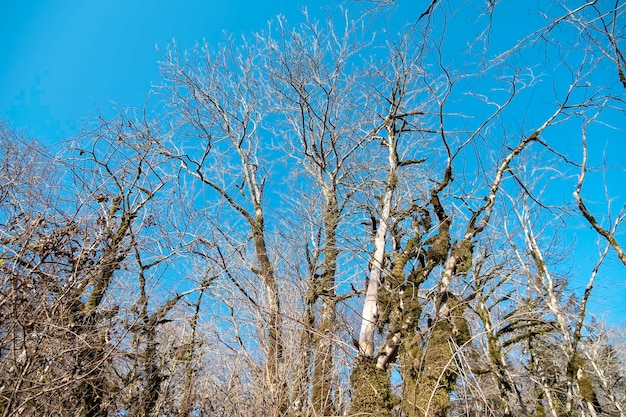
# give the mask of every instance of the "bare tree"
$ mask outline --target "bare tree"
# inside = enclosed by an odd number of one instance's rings
[[[623,169],[616,134],[624,119],[623,5],[593,2],[541,4],[513,34],[503,30],[516,4],[495,3],[459,5],[440,0],[413,6],[400,1],[348,2],[343,10],[328,9],[321,22],[305,12],[301,24],[289,25],[283,17],[249,38],[228,38],[218,47],[206,44],[182,53],[174,47],[164,54],[157,106],[111,120],[101,119],[59,160],[2,127],[0,178],[0,410],[5,416],[41,413],[92,416],[117,415],[329,416],[334,415],[418,416],[595,416],[624,414],[623,363],[619,342],[592,317],[595,291],[606,278],[612,252],[625,265],[621,237],[624,201],[616,191]]]
[[[121,296],[118,279],[125,269],[131,272],[130,259],[147,255],[149,249],[143,235],[154,224],[158,211],[150,205],[169,180],[160,170],[163,159],[150,148],[148,126],[136,127],[130,119],[120,118],[116,120],[99,120],[96,128],[77,143],[77,148],[69,151],[67,162],[61,163],[37,148],[6,137],[11,150],[3,155],[8,177],[13,177],[15,181],[33,181],[33,187],[25,189],[19,183],[7,189],[2,256],[3,288],[7,291],[2,310],[11,311],[3,325],[10,354],[2,361],[7,377],[3,385],[3,414],[7,415],[40,412],[90,416],[107,415],[114,406],[117,389],[111,364],[119,359],[124,346],[124,330],[120,325],[120,312],[131,308],[126,297]],[[138,303],[144,312],[147,306],[144,271],[139,261],[139,284],[142,293]],[[181,298],[177,295],[162,306],[153,318],[152,331],[165,312]],[[21,164],[20,152],[29,152],[40,161]],[[150,388],[150,396],[159,396],[158,377]],[[9,172],[16,169],[22,172],[18,177]],[[157,375],[159,371],[153,370],[147,375]],[[153,259],[153,266],[161,262]]]
[[[260,146],[264,117],[265,98],[256,87],[264,81],[258,67],[259,54],[254,45],[244,44],[239,50],[232,44],[214,53],[205,47],[182,61],[175,51],[170,53],[162,67],[165,79],[169,86],[163,93],[168,97],[170,108],[181,116],[174,140],[165,143],[162,152],[180,163],[182,168],[205,188],[212,198],[221,199],[247,226],[247,230],[233,239],[224,235],[228,251],[240,257],[241,261],[258,279],[264,290],[263,299],[254,302],[263,312],[265,322],[260,340],[265,352],[265,370],[270,397],[268,405],[275,415],[282,413],[286,407],[285,394],[285,381],[281,378],[284,344],[282,340],[283,319],[280,302],[280,285],[267,241],[265,205],[264,196],[269,167],[259,154],[262,150]],[[235,285],[239,285],[219,248],[214,257]],[[198,242],[212,242],[204,236],[199,236]],[[248,244],[253,253],[247,256]],[[226,234],[229,229],[218,226]]]
[[[335,361],[333,352],[338,330],[337,305],[355,292],[338,294],[338,261],[348,254],[340,235],[352,197],[360,185],[355,181],[353,170],[358,169],[360,150],[367,139],[362,133],[363,125],[368,121],[367,98],[362,96],[358,72],[347,69],[363,46],[355,40],[361,35],[347,18],[338,29],[330,19],[324,25],[308,20],[301,26],[291,29],[280,19],[277,33],[269,35],[264,44],[268,53],[265,68],[271,76],[270,94],[276,98],[273,109],[276,115],[285,122],[285,131],[293,135],[294,141],[283,144],[287,154],[296,161],[301,162],[306,176],[319,190],[321,199],[318,217],[320,223],[311,225],[312,233],[318,236],[311,245],[307,244],[309,280],[306,303],[308,313],[303,331],[304,350],[313,349],[312,408],[317,415],[331,415],[336,413],[334,387]],[[314,311],[317,300],[321,300],[319,323],[316,323]],[[303,351],[302,372],[307,373],[310,365]],[[301,386],[300,395],[309,389],[305,386]],[[298,398],[300,407],[306,402]]]

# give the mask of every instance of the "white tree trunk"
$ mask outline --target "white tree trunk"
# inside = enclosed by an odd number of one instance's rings
[[[378,292],[381,280],[383,269],[386,240],[386,233],[389,225],[392,202],[397,180],[397,172],[398,162],[396,146],[396,140],[394,134],[393,126],[389,123],[387,124],[388,138],[387,144],[389,155],[389,167],[386,191],[383,199],[382,210],[379,221],[374,240],[374,253],[370,268],[370,275],[366,291],[365,300],[362,313],[362,322],[359,340],[359,355],[369,357],[373,357],[374,351],[374,332],[376,328],[378,319]]]

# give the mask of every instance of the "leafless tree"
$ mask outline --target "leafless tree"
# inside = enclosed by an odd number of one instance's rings
[[[623,5],[594,2],[542,4],[513,35],[501,29],[511,23],[501,19],[519,5],[490,2],[462,5],[439,0],[415,6],[399,1],[348,2],[342,10],[329,9],[320,21],[308,12],[293,26],[282,17],[251,37],[227,38],[221,46],[203,44],[191,51],[167,50],[161,63],[163,81],[145,110],[123,112],[117,119],[101,119],[59,160],[2,126],[0,169],[0,410],[5,416],[42,413],[66,415],[379,416],[595,416],[624,414],[624,360],[619,339],[592,316],[594,297],[615,254],[623,267],[622,222],[626,204],[616,191],[624,166],[615,146],[624,117]]]
[[[116,394],[125,388],[115,376],[115,363],[123,362],[126,338],[141,324],[143,337],[152,336],[168,311],[181,299],[182,295],[172,296],[152,314],[148,314],[147,270],[158,265],[171,254],[163,247],[150,247],[148,235],[155,227],[159,212],[152,204],[169,179],[159,165],[165,160],[151,149],[149,126],[138,125],[136,120],[121,117],[114,120],[98,119],[95,129],[86,133],[65,156],[63,161],[55,159],[43,150],[10,136],[9,131],[3,131],[7,151],[3,155],[6,181],[2,245],[3,307],[5,312],[2,366],[5,372],[2,397],[3,415],[31,415],[36,412],[92,416],[108,415],[117,402]],[[142,411],[136,415],[150,415],[160,391],[159,370],[152,364],[154,345],[142,351],[146,384],[141,394]],[[139,293],[135,306],[122,292]],[[130,280],[124,289],[121,285],[121,275]],[[126,327],[121,319],[124,315],[133,323]],[[127,316],[135,307],[138,314],[134,318]],[[148,254],[158,248],[156,257]]]

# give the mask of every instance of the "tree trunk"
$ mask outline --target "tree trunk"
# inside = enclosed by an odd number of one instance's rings
[[[325,190],[326,204],[323,217],[325,236],[324,257],[321,278],[318,285],[322,301],[320,325],[318,329],[317,346],[314,362],[312,397],[313,407],[316,415],[322,416],[335,414],[333,394],[333,372],[334,364],[333,355],[334,335],[336,328],[336,302],[335,279],[338,253],[336,235],[340,213],[334,190]]]
[[[268,322],[267,327],[268,339],[266,365],[268,387],[270,391],[269,396],[272,406],[273,414],[278,415],[284,413],[287,407],[287,398],[283,379],[280,374],[280,366],[282,362],[283,349],[282,338],[282,320],[278,284],[273,267],[268,256],[264,232],[264,219],[259,207],[257,207],[257,214],[252,229],[252,235],[255,247],[255,251],[259,267],[254,270],[261,278],[267,292],[268,300]]]
[[[390,417],[393,406],[393,399],[391,389],[390,379],[387,371],[379,369],[376,365],[375,359],[367,356],[359,356],[351,377],[351,384],[353,388],[352,405],[351,403],[350,415],[361,416],[384,417]]]

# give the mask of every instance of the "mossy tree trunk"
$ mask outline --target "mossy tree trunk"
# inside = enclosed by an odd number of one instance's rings
[[[198,344],[198,323],[200,315],[200,309],[205,288],[207,288],[216,277],[211,277],[203,282],[203,287],[199,294],[196,302],[194,306],[194,313],[191,319],[190,325],[191,331],[190,340],[181,358],[185,362],[185,366],[183,390],[183,396],[178,414],[178,417],[189,417],[193,411],[194,405],[193,393],[196,386],[197,365],[194,363]]]
[[[317,340],[315,353],[312,390],[312,403],[316,415],[322,416],[335,414],[333,394],[333,373],[334,363],[333,354],[334,336],[337,325],[335,279],[338,253],[336,236],[340,213],[335,190],[325,188],[324,192],[326,201],[323,216],[325,239],[323,254],[324,256],[321,276],[316,286],[319,290],[322,302],[320,324],[317,330]]]
[[[119,195],[113,198],[106,220],[111,226],[107,231],[107,237],[102,254],[88,278],[86,287],[77,287],[73,296],[76,301],[74,311],[72,315],[72,325],[79,329],[77,343],[79,347],[78,362],[78,372],[83,380],[76,387],[74,395],[78,403],[77,407],[82,417],[103,417],[107,415],[105,399],[112,394],[108,392],[106,379],[103,375],[102,365],[106,363],[106,329],[102,329],[100,321],[105,317],[97,311],[109,290],[115,274],[121,267],[121,263],[125,260],[131,248],[126,241],[131,231],[131,225],[136,217],[136,211],[123,206],[123,196]],[[87,288],[91,289],[85,304],[81,301]],[[122,213],[118,221],[118,212]]]
[[[362,356],[356,362],[351,378],[351,384],[354,390],[351,404],[350,415],[359,416],[386,417],[390,417],[393,406],[393,399],[390,380],[387,370],[378,368],[375,359]]]
[[[397,146],[398,146],[398,134],[393,118],[387,117],[383,126],[387,134],[385,143],[387,147],[389,165],[384,197],[382,198],[379,219],[372,218],[373,227],[378,226],[374,238],[374,251],[370,265],[369,277],[367,284],[365,299],[363,306],[361,328],[359,335],[358,353],[351,378],[353,393],[350,414],[390,416],[392,406],[390,386],[390,379],[385,363],[382,367],[378,365],[375,356],[374,333],[379,324],[379,299],[387,239],[387,231],[390,224],[393,199],[398,183],[397,171],[399,166]]]
[[[403,380],[403,407],[408,417],[423,417],[427,416],[440,417],[447,417],[450,407],[450,394],[455,389],[458,373],[455,357],[458,353],[458,347],[469,341],[469,328],[464,316],[464,307],[455,298],[447,301],[450,306],[449,312],[435,322],[423,341],[418,335],[403,345],[400,356],[400,363]]]

